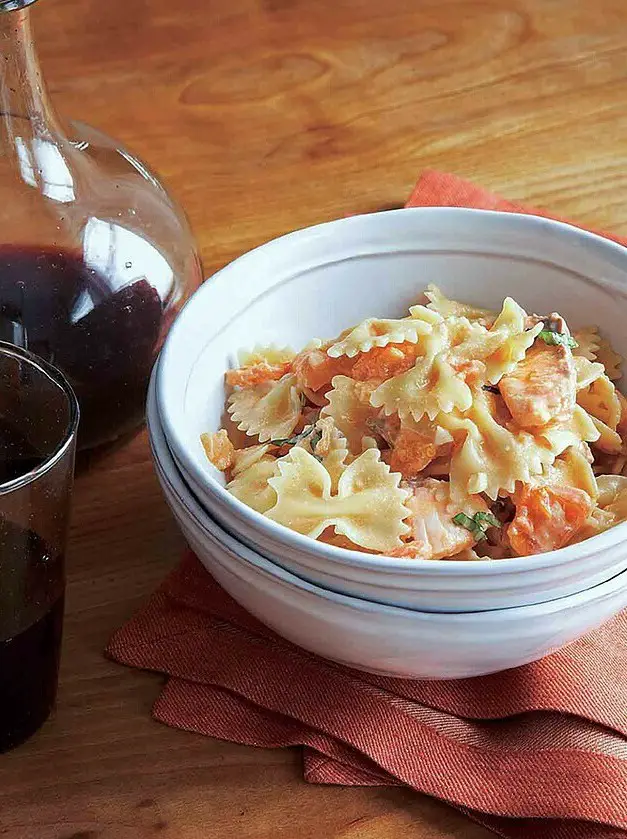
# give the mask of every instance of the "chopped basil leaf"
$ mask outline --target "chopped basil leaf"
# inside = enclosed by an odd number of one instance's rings
[[[578,345],[576,341],[570,336],[569,336],[564,333],[558,333],[545,328],[539,333],[537,337],[544,341],[548,345],[553,345],[555,346],[560,345],[567,346],[571,348],[576,348]]]
[[[460,512],[453,517],[453,522],[469,530],[473,530],[476,526],[474,520],[463,512]]]
[[[498,520],[492,513],[488,512],[477,512],[474,517],[476,521],[481,522],[485,522],[487,527],[499,527],[502,525]]]
[[[474,537],[477,541],[487,540],[486,529],[490,527],[500,527],[500,523],[491,513],[479,512],[475,513],[473,517],[470,517],[461,511],[452,518],[453,522],[471,532]]]
[[[305,426],[303,431],[290,438],[282,438],[269,441],[269,445],[280,447],[289,446],[293,446],[310,437],[310,445],[312,454],[320,463],[323,459],[315,453],[315,448],[322,438],[322,432],[316,429],[315,425]]]
[[[311,425],[306,427],[303,431],[290,438],[282,438],[269,441],[269,444],[279,447],[290,445],[291,446],[296,444],[307,438],[315,430],[315,426]]]

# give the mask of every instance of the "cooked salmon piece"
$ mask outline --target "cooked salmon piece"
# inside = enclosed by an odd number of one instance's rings
[[[532,555],[557,549],[565,546],[584,525],[592,511],[594,504],[589,494],[581,489],[567,486],[525,485],[514,499],[516,506],[516,514],[507,531],[507,535],[512,548],[517,555],[522,556]]]
[[[361,381],[374,380],[383,381],[407,371],[413,367],[420,352],[417,344],[408,341],[398,344],[389,344],[383,347],[375,347],[367,352],[359,354],[350,374],[352,378]]]
[[[331,358],[326,351],[333,341],[319,347],[312,347],[302,350],[294,359],[292,363],[292,369],[296,376],[297,383],[302,390],[306,388],[316,392],[324,388],[328,389],[334,376],[343,375],[350,376],[356,359],[343,356],[336,358]]]
[[[235,449],[225,429],[221,429],[215,433],[203,433],[200,438],[203,448],[208,459],[215,467],[221,471],[225,471],[231,468],[234,462]]]
[[[287,362],[278,364],[273,364],[263,361],[250,366],[227,371],[225,378],[227,384],[231,387],[251,388],[268,381],[277,381],[291,371],[291,363]]]
[[[436,458],[449,453],[451,436],[425,419],[419,423],[402,424],[397,413],[389,416],[379,416],[368,423],[374,434],[383,439],[382,447],[388,445],[390,450],[384,449],[387,457],[386,461],[394,472],[400,472],[405,480],[414,479]]]
[[[566,421],[572,417],[576,400],[576,374],[571,351],[568,347],[548,345],[538,340],[512,372],[499,381],[499,390],[514,421],[522,428],[532,429],[544,426],[548,423]]]
[[[436,456],[437,448],[432,434],[430,434],[402,426],[395,438],[390,458],[390,467],[393,472],[400,472],[405,479],[415,478]]]
[[[450,490],[448,482],[428,478],[413,488],[413,495],[404,503],[412,511],[412,517],[408,522],[412,528],[411,540],[402,547],[394,550],[389,556],[431,559],[454,558],[455,554],[472,547],[477,542],[472,532],[454,522],[453,517],[461,510],[450,501]],[[470,497],[466,513],[471,516],[477,512],[488,512],[487,505],[479,495]]]

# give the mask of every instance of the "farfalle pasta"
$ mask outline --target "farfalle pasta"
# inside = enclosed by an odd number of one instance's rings
[[[410,317],[395,320],[370,318],[364,321],[349,331],[347,335],[330,346],[326,353],[332,358],[337,358],[343,356],[353,358],[359,354],[367,352],[375,347],[384,347],[390,344],[401,344],[407,342],[418,344],[421,336],[427,335],[432,331],[433,326],[442,322],[442,316],[421,305],[410,308]]]
[[[429,302],[426,307],[446,317],[454,316],[461,317],[465,317],[469,320],[481,323],[485,326],[489,326],[496,320],[498,313],[494,311],[477,307],[458,301],[447,298],[437,286],[430,284],[424,293]]]
[[[550,448],[539,438],[522,429],[515,429],[499,422],[499,413],[493,404],[492,394],[479,389],[475,392],[472,404],[468,411],[440,415],[439,420],[452,436],[455,444],[450,466],[450,496],[461,504],[467,496],[483,494],[493,501],[504,495],[514,493],[517,483],[529,483],[555,461],[555,457]]]
[[[354,453],[361,453],[363,438],[371,435],[371,424],[378,416],[378,410],[371,405],[372,386],[360,381],[356,381],[347,376],[335,376],[331,382],[331,388],[325,395],[328,404],[322,407],[321,416],[329,418],[346,439],[347,447]]]
[[[336,547],[411,559],[475,561],[541,553],[583,540],[627,519],[627,401],[617,389],[622,359],[596,327],[584,327],[571,333],[560,314],[531,315],[509,296],[497,310],[452,300],[434,286],[428,286],[424,300],[396,319],[370,317],[334,336],[315,337],[300,351],[276,346],[237,348],[239,365],[225,373],[227,427],[204,433],[200,438],[208,460],[225,474],[227,490],[241,502],[280,525]],[[236,443],[247,438],[251,444],[238,448]],[[245,434],[230,434],[229,427]]]
[[[380,451],[369,448],[343,469],[337,484],[337,491],[333,492],[331,476],[323,463],[303,448],[293,447],[289,454],[278,463],[280,475],[268,480],[277,495],[277,503],[265,514],[270,518],[300,533],[316,538],[328,527],[334,527],[335,532],[347,537],[355,545],[383,552],[394,550],[402,545],[401,538],[409,532],[409,525],[403,523],[409,511],[404,505],[410,493],[399,486],[401,475],[390,472],[390,468],[380,460]]]
[[[276,437],[289,436],[297,426],[302,410],[302,404],[295,376],[289,372],[277,381],[262,382],[249,387],[237,388],[229,397],[227,410],[238,429],[250,436],[256,437],[261,443]]]
[[[600,346],[600,338],[599,331],[597,326],[586,326],[574,331],[573,336],[576,345],[572,349],[575,356],[584,358],[591,362],[595,362]]]
[[[620,354],[616,353],[607,339],[601,338],[596,351],[596,361],[602,364],[609,379],[613,381],[619,380],[622,376],[622,358]]]

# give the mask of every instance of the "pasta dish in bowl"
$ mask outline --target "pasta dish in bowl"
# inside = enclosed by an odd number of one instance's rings
[[[523,606],[582,591],[627,570],[623,453],[624,422],[617,353],[626,354],[627,258],[623,247],[568,225],[536,217],[451,208],[394,211],[342,219],[282,236],[233,261],[200,287],[172,326],[155,372],[155,410],[177,469],[206,514],[242,544],[302,579],[336,592],[410,609],[457,611]]]
[[[560,314],[531,314],[508,296],[497,312],[448,299],[436,286],[428,286],[424,298],[399,319],[368,317],[329,340],[314,339],[300,352],[264,345],[239,354],[239,367],[225,372],[228,392],[226,428],[201,435],[207,458],[227,476],[227,491],[260,514],[303,535],[335,546],[393,557],[428,560],[504,559],[553,551],[607,530],[627,517],[627,478],[622,475],[627,459],[627,401],[616,388],[622,359],[594,325],[572,330]]]

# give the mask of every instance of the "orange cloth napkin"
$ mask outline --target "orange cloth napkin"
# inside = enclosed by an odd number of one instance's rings
[[[172,726],[223,739],[261,747],[303,746],[305,780],[316,783],[355,785],[405,785],[448,802],[497,834],[512,839],[617,839],[627,837],[627,612],[570,646],[534,664],[485,677],[451,682],[406,681],[363,674],[318,658],[281,639],[240,608],[205,571],[195,556],[189,552],[139,613],[112,637],[106,655],[127,665],[161,672],[170,676],[152,711],[156,719]],[[428,172],[420,179],[409,201],[410,206],[444,204],[507,210],[521,209],[450,175]]]

